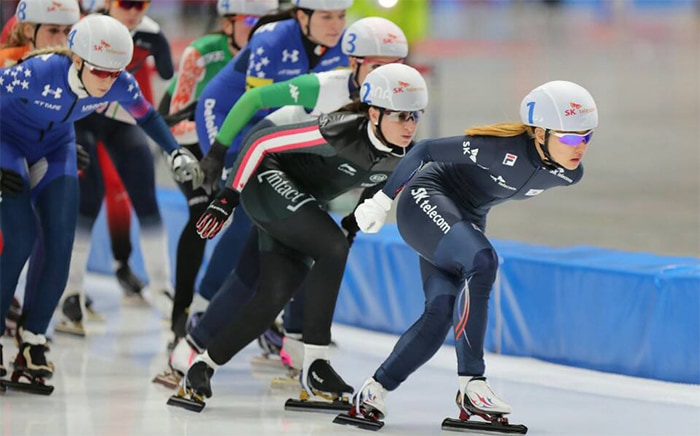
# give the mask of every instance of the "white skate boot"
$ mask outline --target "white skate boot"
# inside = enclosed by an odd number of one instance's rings
[[[363,384],[353,399],[353,405],[345,414],[341,414],[336,417],[333,422],[339,424],[356,426],[363,429],[370,430],[377,430],[383,427],[384,423],[382,419],[386,417],[387,413],[384,401],[389,392],[380,383],[370,376]]]
[[[168,388],[173,389],[177,388],[184,376],[196,357],[200,354],[200,351],[197,349],[184,338],[180,338],[170,354],[168,364],[168,369],[154,377],[152,383],[160,384]]]
[[[298,388],[300,384],[299,381],[299,375],[303,365],[304,357],[304,344],[301,338],[301,334],[289,334],[283,337],[283,344],[280,353],[280,359],[287,372],[285,376],[274,378],[271,383],[271,387],[282,388],[287,387],[294,388]]]
[[[474,430],[488,432],[513,433],[525,434],[528,428],[523,425],[511,425],[505,415],[510,414],[512,410],[511,406],[495,394],[483,376],[470,377],[466,376],[459,376],[459,390],[457,394],[456,402],[460,410],[459,419],[446,418],[442,424],[442,430]],[[477,416],[488,422],[473,421],[469,419],[473,416]]]

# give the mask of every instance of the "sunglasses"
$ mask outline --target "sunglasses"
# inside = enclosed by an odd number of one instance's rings
[[[583,134],[569,133],[563,133],[552,131],[551,130],[551,134],[557,137],[561,143],[570,146],[578,146],[581,142],[588,144],[593,134],[592,130]]]
[[[384,65],[394,63],[404,63],[404,58],[398,58],[394,60],[389,61],[385,61],[370,57],[357,57],[356,60],[358,64],[366,64],[372,70]]]
[[[396,111],[384,110],[383,113],[385,118],[391,121],[404,123],[412,119],[417,124],[424,112],[423,110],[413,111]]]
[[[101,79],[112,78],[110,79],[115,79],[121,74],[123,70],[114,71],[110,70],[104,70],[97,67],[88,63],[88,62],[84,61],[84,64],[87,68],[90,73],[95,76]]]
[[[240,14],[242,15],[229,16],[229,20],[233,22],[240,22],[248,26],[249,27],[254,27],[255,25],[258,21],[260,17],[259,16],[251,15],[244,15]]]
[[[137,11],[141,11],[147,8],[150,2],[151,1],[146,1],[124,0],[115,0],[116,5],[120,8],[125,10],[136,9]]]

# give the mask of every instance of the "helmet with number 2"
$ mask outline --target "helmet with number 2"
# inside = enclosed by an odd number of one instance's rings
[[[18,5],[15,14],[18,22],[25,22],[41,24],[68,25],[75,24],[80,18],[80,12],[79,5],[77,0],[21,0]]]
[[[404,64],[394,63],[380,66],[368,74],[363,82],[360,95],[362,102],[373,106],[395,111],[411,111],[424,110],[428,103],[428,92],[425,80],[417,70]]]
[[[217,11],[220,16],[233,15],[235,14],[246,15],[262,16],[279,8],[279,0],[218,0],[217,5]]]
[[[359,20],[348,27],[345,32],[342,41],[342,49],[343,53],[349,56],[360,57],[367,57],[371,56],[380,57],[388,57],[405,58],[408,54],[408,46],[406,37],[401,28],[391,21],[380,17],[368,17]]]
[[[73,26],[68,38],[69,48],[77,55],[92,65],[108,70],[118,71],[123,69],[130,63],[133,53],[133,40],[129,31],[121,22],[109,16],[94,14],[83,18]]]
[[[596,128],[598,124],[598,113],[596,104],[591,95],[586,89],[575,83],[567,81],[550,81],[534,89],[522,100],[520,108],[521,119],[524,124],[536,127],[541,127],[546,129],[567,132],[588,131]]]

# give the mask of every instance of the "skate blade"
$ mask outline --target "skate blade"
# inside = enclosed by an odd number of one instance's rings
[[[349,425],[357,427],[366,430],[376,431],[380,429],[384,426],[384,422],[382,421],[365,418],[356,416],[352,416],[348,413],[344,413],[336,416],[332,423],[343,425]]]
[[[167,388],[172,389],[176,389],[180,384],[182,378],[177,374],[170,371],[166,371],[157,375],[153,378],[152,383],[161,385]]]
[[[521,424],[515,425],[497,422],[481,422],[449,418],[445,418],[443,421],[441,426],[442,430],[453,431],[459,431],[480,432],[488,434],[498,433],[505,434],[526,434],[528,430],[526,426]]]
[[[54,386],[38,383],[34,383],[4,380],[0,380],[0,386],[6,390],[12,390],[16,391],[48,396],[53,392]]]
[[[81,322],[80,324],[67,321],[62,321],[55,325],[54,331],[61,333],[68,334],[78,337],[85,337],[86,335],[85,329]]]
[[[299,389],[301,386],[300,382],[297,375],[297,377],[275,377],[271,382],[271,387],[279,389]]]
[[[264,356],[254,356],[251,360],[251,364],[257,368],[264,369],[262,368],[277,370],[287,368],[283,364],[279,358],[268,357]]]
[[[344,399],[331,402],[317,401],[310,400],[288,399],[285,403],[285,410],[292,411],[323,412],[345,412],[349,410],[352,405],[348,400]]]
[[[199,413],[203,410],[206,404],[202,402],[195,400],[188,399],[179,395],[173,395],[168,399],[167,405],[186,409],[187,410]]]
[[[106,322],[106,317],[103,315],[90,309],[86,310],[87,320],[93,322],[97,322],[102,323]]]
[[[126,306],[140,308],[150,308],[151,306],[149,302],[145,299],[143,295],[139,293],[140,294],[124,294],[122,297],[122,303]]]

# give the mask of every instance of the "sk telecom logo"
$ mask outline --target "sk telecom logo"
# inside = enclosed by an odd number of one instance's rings
[[[565,116],[567,116],[576,115],[576,111],[581,109],[582,105],[579,104],[574,102],[570,102],[570,109],[565,110]]]
[[[410,85],[409,83],[401,81],[398,81],[398,85],[400,86],[394,88],[393,91],[394,94],[401,93],[405,92],[405,91]]]
[[[50,4],[47,8],[47,12],[51,12],[61,8],[62,6],[62,4],[58,2],[52,0],[51,5]]]
[[[105,49],[107,49],[111,48],[111,45],[105,41],[101,39],[99,43],[94,45],[94,50],[100,52],[105,51]]]
[[[396,42],[396,41],[398,37],[397,35],[390,33],[389,33],[382,39],[382,43],[385,44],[390,44]]]

